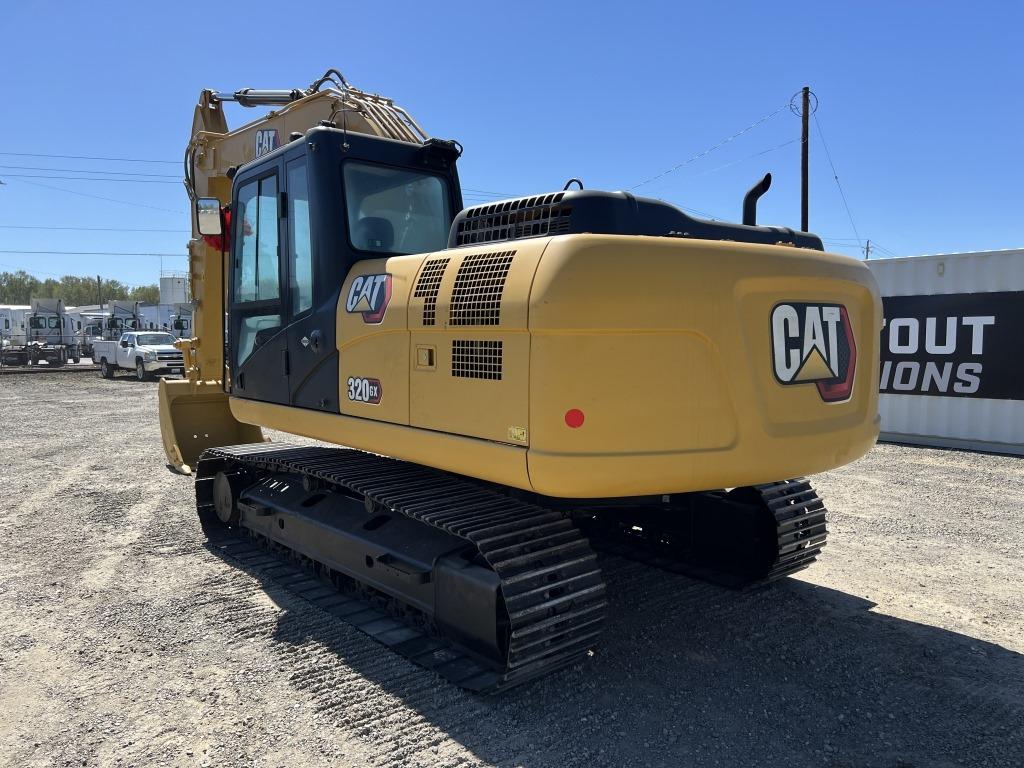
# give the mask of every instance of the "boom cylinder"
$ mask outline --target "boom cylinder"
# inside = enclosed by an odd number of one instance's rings
[[[285,105],[302,98],[306,93],[299,89],[283,90],[265,90],[246,88],[231,93],[227,92],[213,92],[213,99],[217,101],[233,101],[245,107]]]

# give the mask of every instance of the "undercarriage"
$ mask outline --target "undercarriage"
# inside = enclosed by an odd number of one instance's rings
[[[197,466],[197,508],[204,523],[240,527],[276,556],[299,559],[338,590],[330,605],[331,611],[399,653],[469,690],[491,693],[539,677],[584,658],[597,641],[605,619],[605,591],[595,550],[605,551],[735,588],[748,588],[800,570],[812,562],[825,544],[825,507],[805,479],[723,491],[597,503],[529,498],[518,492],[417,465],[349,449],[259,444],[207,449]]]

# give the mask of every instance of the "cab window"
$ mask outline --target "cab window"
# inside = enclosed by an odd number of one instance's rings
[[[243,184],[239,189],[234,217],[233,300],[236,305],[242,305],[236,350],[236,365],[241,366],[261,343],[275,333],[281,326],[280,286],[279,281],[279,206],[278,183],[275,174]],[[244,305],[253,305],[247,310]]]
[[[345,164],[343,171],[347,212],[351,244],[356,250],[387,254],[408,254],[435,251],[446,247],[451,218],[447,182],[438,176],[369,163],[350,161]]]
[[[247,184],[239,189],[237,217],[235,259],[235,287],[234,300],[238,303],[279,299],[278,204],[277,176],[270,176]]]
[[[287,196],[290,227],[289,249],[290,255],[290,295],[291,313],[293,317],[299,315],[312,307],[313,297],[311,236],[307,172],[305,158],[288,163],[287,169]]]

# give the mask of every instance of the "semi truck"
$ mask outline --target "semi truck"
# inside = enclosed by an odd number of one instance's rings
[[[190,338],[192,325],[193,313],[192,304],[176,304],[173,312],[170,316],[170,324],[172,334],[179,338]]]
[[[139,302],[135,302],[123,300],[112,300],[109,304],[110,313],[105,322],[103,338],[107,340],[118,340],[121,334],[127,331],[143,329],[143,320],[141,315]]]
[[[3,358],[6,365],[36,365],[42,362],[54,367],[60,367],[70,362],[76,363],[80,361],[81,352],[73,322],[65,310],[62,300],[33,298],[29,307],[11,309],[3,318],[3,324],[10,324],[9,336],[5,335]]]
[[[26,318],[32,307],[26,305],[6,305],[0,307],[0,365],[24,365],[27,361],[27,356],[24,352],[26,337]]]

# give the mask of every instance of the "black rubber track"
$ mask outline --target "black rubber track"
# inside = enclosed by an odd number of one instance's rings
[[[605,621],[605,587],[592,549],[567,515],[512,498],[455,475],[345,448],[297,447],[280,444],[255,444],[206,450],[198,463],[196,477],[197,510],[206,520],[213,516],[213,479],[218,472],[241,464],[257,474],[287,473],[307,476],[324,487],[344,488],[389,509],[469,541],[500,578],[507,628],[507,651],[503,666],[475,657],[432,632],[421,622],[403,622],[401,606],[375,606],[345,595],[324,596],[326,608],[399,653],[466,689],[490,693],[534,679],[583,659],[595,643]],[[222,546],[225,553],[242,561],[257,556],[251,542],[233,541]]]
[[[758,500],[774,528],[774,557],[757,572],[720,570],[704,561],[691,559],[691,553],[677,544],[678,536],[672,525],[674,521],[670,513],[644,516],[642,525],[632,525],[629,515],[616,518],[597,515],[580,522],[594,549],[645,563],[661,569],[739,589],[757,587],[802,570],[814,562],[827,542],[826,507],[805,477],[743,488],[746,495]],[[664,521],[663,528],[650,522],[659,519]]]

